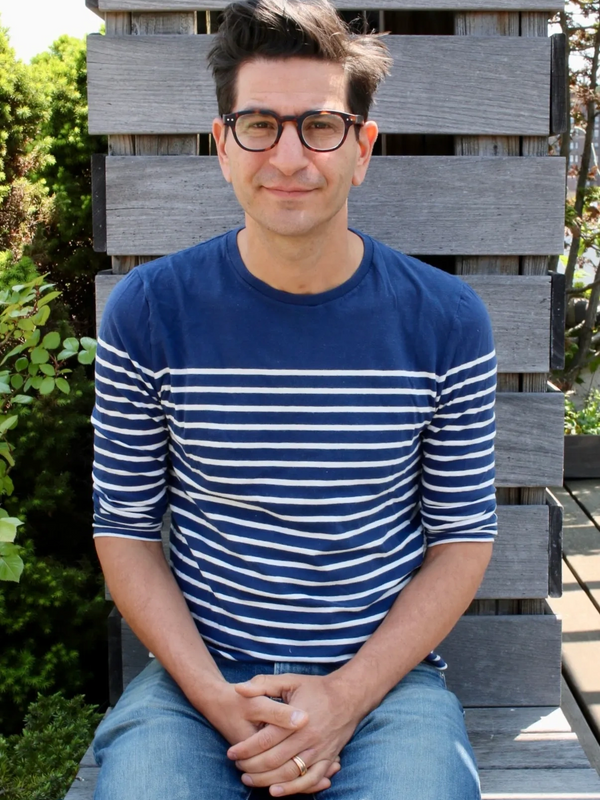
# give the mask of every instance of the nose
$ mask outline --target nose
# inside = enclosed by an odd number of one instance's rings
[[[305,167],[309,163],[308,152],[300,140],[296,126],[293,121],[287,121],[283,123],[283,130],[278,143],[271,151],[271,164],[275,166],[282,174],[290,175]]]

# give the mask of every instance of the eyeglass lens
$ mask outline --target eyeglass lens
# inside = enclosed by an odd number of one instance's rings
[[[304,118],[302,125],[302,137],[306,145],[317,150],[326,150],[335,149],[342,141],[345,135],[346,127],[344,120],[335,114],[315,114]],[[236,135],[241,145],[252,150],[262,150],[271,147],[277,138],[278,128],[278,122],[276,118],[270,115],[257,113],[244,115],[237,118],[235,128]]]

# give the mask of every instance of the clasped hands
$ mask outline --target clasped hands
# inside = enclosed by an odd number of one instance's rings
[[[361,718],[354,710],[332,676],[309,676],[291,673],[282,675],[258,675],[246,683],[232,685],[239,701],[232,700],[248,721],[253,717],[253,733],[238,741],[240,731],[228,733],[220,729],[227,739],[235,742],[229,749],[227,755],[242,772],[242,782],[249,787],[270,787],[270,794],[276,796],[318,792],[331,786],[331,778],[340,770],[339,754],[352,735]],[[297,755],[307,767],[306,774],[300,775],[300,766],[292,759]],[[282,703],[269,698],[281,698]]]

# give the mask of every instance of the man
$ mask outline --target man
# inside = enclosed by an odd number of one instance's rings
[[[378,129],[367,116],[375,89],[389,69],[389,58],[379,36],[353,36],[326,2],[243,0],[228,7],[209,59],[215,77],[220,115],[212,127],[221,167],[245,212],[245,227],[135,270],[113,291],[100,332],[97,371],[95,498],[97,548],[109,588],[122,614],[157,659],[133,682],[98,731],[94,750],[101,767],[96,800],[242,800],[268,790],[271,796],[319,793],[321,800],[471,800],[480,796],[477,772],[458,701],[445,687],[442,658],[433,652],[472,600],[490,557],[495,525],[493,466],[495,362],[489,322],[482,304],[465,283],[347,228],[347,196],[365,177]],[[170,569],[163,558],[159,527],[168,503],[172,510]]]

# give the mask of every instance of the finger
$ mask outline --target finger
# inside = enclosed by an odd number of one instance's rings
[[[256,724],[270,724],[287,729],[291,731],[295,731],[303,727],[307,723],[309,718],[306,712],[293,706],[270,699],[266,697],[256,697],[249,699],[245,715],[248,720]]]
[[[268,724],[264,727],[241,742],[237,743],[228,750],[227,755],[231,760],[244,760],[260,754],[278,745],[295,731],[286,729],[272,724]]]
[[[309,751],[305,743],[299,742],[296,737],[289,736],[277,745],[252,757],[236,759],[236,766],[242,772],[254,774],[272,772],[292,762],[293,757],[299,754],[304,749],[313,756],[307,760],[302,754],[302,757],[307,764],[311,762],[317,754]],[[243,747],[237,745],[230,749],[236,752],[243,752]],[[246,743],[239,743],[243,746]]]
[[[283,675],[256,675],[250,681],[234,684],[235,691],[246,697],[256,697],[262,695],[273,697],[283,697],[284,693],[291,691],[297,687],[299,676],[292,674],[285,674]]]
[[[330,778],[339,772],[341,768],[341,764],[338,757],[335,761],[331,763],[324,777]]]
[[[317,791],[321,791],[321,788],[329,788],[330,780],[324,776],[331,762],[327,760],[318,762],[312,765],[304,776],[300,776],[290,781],[274,783],[270,786],[270,795],[278,797],[300,793],[308,793]]]

